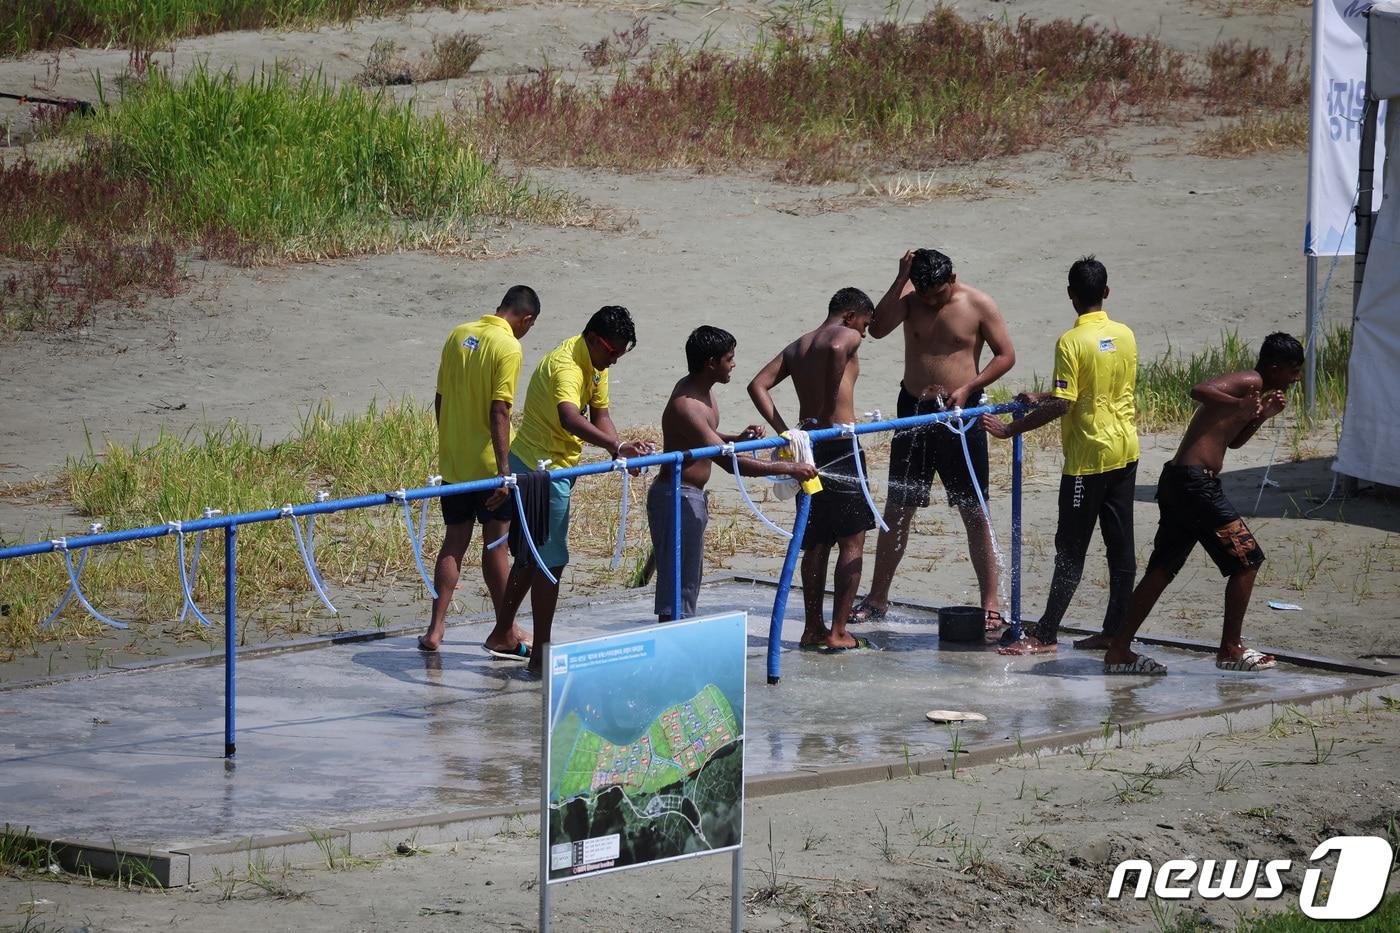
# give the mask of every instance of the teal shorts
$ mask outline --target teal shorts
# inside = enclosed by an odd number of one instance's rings
[[[543,544],[536,543],[540,558],[545,566],[552,569],[561,568],[569,563],[569,555],[567,541],[568,536],[570,499],[574,481],[570,479],[550,481],[549,504],[548,541]],[[521,473],[532,472],[530,468],[512,451],[509,456],[509,464],[513,472]],[[517,520],[516,513],[511,511],[512,520]]]

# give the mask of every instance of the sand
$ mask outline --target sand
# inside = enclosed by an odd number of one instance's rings
[[[1275,328],[1302,333],[1305,154],[1292,152],[1216,161],[1190,152],[1202,124],[1123,127],[1092,139],[1089,157],[1048,152],[937,170],[936,180],[972,182],[977,196],[910,203],[863,192],[863,185],[789,186],[758,175],[540,170],[536,178],[579,194],[611,218],[603,228],[496,227],[473,257],[409,253],[251,270],[191,259],[187,292],[106,317],[77,333],[9,337],[1,347],[0,482],[25,483],[84,453],[87,434],[123,443],[238,418],[277,438],[323,398],[345,413],[400,396],[431,402],[439,341],[454,324],[490,310],[508,285],[525,281],[540,290],[545,312],[525,343],[527,365],[578,328],[597,306],[621,302],[637,316],[640,346],[612,372],[613,418],[625,428],[651,426],[683,363],[683,337],[699,322],[725,327],[740,336],[736,384],[720,392],[727,425],[756,421],[741,384],[788,340],[820,320],[831,292],[852,284],[879,298],[906,248],[937,245],[953,257],[958,275],[999,301],[1019,356],[1007,385],[1022,388],[1050,371],[1054,337],[1074,319],[1061,284],[1069,261],[1093,252],[1110,268],[1111,314],[1134,328],[1144,359],[1173,347],[1192,351],[1234,328],[1251,344]],[[1105,850],[1212,856],[1239,850],[1299,859],[1339,827],[1378,833],[1397,804],[1392,779],[1396,718],[1339,713],[1327,727],[1349,751],[1320,766],[1259,766],[1312,751],[1307,731],[1278,739],[1264,730],[1113,752],[1116,767],[1133,770],[1194,757],[1199,772],[1160,785],[1164,793],[1132,806],[1111,802],[1116,774],[1069,758],[986,767],[932,787],[928,779],[844,789],[837,802],[803,794],[755,803],[749,811],[749,894],[760,892],[770,818],[782,883],[752,905],[752,928],[927,929],[958,925],[1121,926],[1118,908],[1103,905]],[[1229,460],[1226,482],[1269,555],[1245,629],[1251,642],[1366,662],[1385,672],[1400,652],[1396,631],[1400,509],[1386,501],[1322,502],[1331,487],[1336,424],[1302,435],[1269,429]],[[131,930],[170,924],[198,929],[530,928],[534,839],[506,836],[452,851],[338,872],[294,873],[283,892],[241,887],[151,895],[28,879],[0,881],[0,905],[32,909],[43,922]],[[454,95],[549,62],[579,69],[581,47],[648,14],[654,39],[742,41],[763,15],[761,4],[651,8],[598,3],[511,5],[489,12],[427,12],[301,32],[234,33],[182,41],[159,58],[179,71],[197,59],[248,69],[279,59],[344,80],[355,75],[375,38],[394,37],[414,59],[437,33],[466,29],[489,37],[473,78],[417,88],[420,108],[448,109]],[[1123,0],[1106,20],[1098,4],[1041,1],[958,3],[972,15],[1091,16],[1195,52],[1219,38],[1246,38],[1279,50],[1306,39],[1307,9],[1222,16],[1222,4]],[[727,869],[714,862],[702,869],[630,876],[561,896],[561,929],[719,928]],[[938,504],[924,514],[894,595],[943,602],[966,602],[973,581],[955,517]],[[1043,603],[1051,559],[1059,456],[1053,429],[1028,445],[1025,615],[1033,618]],[[124,50],[86,50],[0,61],[0,86],[86,96],[94,68],[111,78],[127,64]],[[1223,585],[1199,554],[1147,624],[1149,633],[1215,638]],[[87,520],[52,502],[0,497],[0,528],[7,543],[84,530]],[[948,845],[933,851],[912,843],[913,827],[967,821],[979,801],[988,868],[963,874]],[[898,336],[865,345],[857,409],[893,411],[902,345]],[[1136,536],[1144,562],[1156,520],[1150,489],[1178,434],[1144,436]],[[87,646],[72,643],[0,665],[5,681],[86,668]],[[1097,543],[1068,622],[1094,626],[1102,609],[1106,572]],[[426,608],[403,587],[340,624],[367,625],[371,607],[406,625]],[[1325,301],[1330,321],[1345,321],[1350,305],[1350,262],[1340,262]],[[713,561],[710,567],[774,573],[773,549]],[[1047,896],[1031,877],[1041,844],[1062,878]],[[1248,760],[1234,792],[1214,792],[1218,770]],[[1000,808],[1023,780],[1054,795]],[[0,107],[15,139],[28,132],[19,110]],[[880,15],[883,3],[849,4],[848,19]],[[1266,466],[1279,484],[1250,509]],[[732,506],[738,499],[716,470],[716,497]],[[159,653],[188,652],[174,636],[156,638]],[[1303,604],[1303,612],[1269,611],[1268,599]],[[882,857],[885,830],[896,843],[893,858]],[[1269,817],[1240,816],[1252,807],[1272,807]],[[1128,922],[1151,924],[1143,907]]]

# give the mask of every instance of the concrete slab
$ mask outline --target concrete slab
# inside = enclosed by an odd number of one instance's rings
[[[161,856],[171,863],[157,872],[174,884],[237,867],[259,849],[277,849],[276,861],[316,861],[346,853],[367,854],[409,839],[424,844],[488,834],[518,824],[538,801],[539,687],[517,664],[490,660],[478,646],[490,626],[480,621],[452,627],[440,655],[423,655],[410,636],[240,659],[237,759],[222,759],[223,667],[167,666],[0,693],[0,820],[43,837]],[[769,791],[879,778],[901,761],[916,771],[947,758],[950,731],[923,718],[928,708],[974,709],[988,719],[958,728],[959,753],[969,762],[1010,742],[1062,745],[1116,726],[1353,689],[1375,682],[1361,674],[1286,666],[1261,676],[1218,672],[1208,655],[1167,648],[1151,649],[1173,672],[1165,678],[1104,678],[1096,656],[1069,652],[1048,658],[1004,658],[990,651],[939,645],[931,612],[906,609],[862,630],[879,649],[834,656],[798,651],[801,595],[790,599],[781,684],[767,687],[763,659],[772,587],[734,581],[704,587],[701,611],[750,611],[746,764],[750,775],[800,775],[794,780],[753,783]],[[651,620],[649,591],[563,607],[555,629],[562,639],[600,634]]]

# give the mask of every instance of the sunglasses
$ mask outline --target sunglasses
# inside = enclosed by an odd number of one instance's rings
[[[594,333],[595,338],[611,355],[619,357],[625,353],[625,349],[619,349],[613,346],[610,342],[600,335]]]

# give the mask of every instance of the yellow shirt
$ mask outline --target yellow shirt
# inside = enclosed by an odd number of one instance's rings
[[[438,424],[439,442],[439,468],[446,482],[453,484],[497,476],[497,465],[490,434],[490,407],[494,400],[513,404],[522,358],[521,347],[508,322],[496,315],[485,315],[477,321],[460,325],[452,331],[443,348],[437,378],[437,392],[442,398]]]
[[[1070,410],[1061,418],[1065,476],[1095,475],[1118,469],[1138,459],[1140,451],[1136,429],[1134,395],[1137,364],[1137,349],[1134,335],[1127,326],[1111,321],[1103,310],[1080,314],[1075,326],[1057,340],[1052,396],[1072,402]]]
[[[541,360],[528,385],[521,424],[512,447],[517,457],[532,467],[541,459],[552,460],[551,469],[571,467],[578,464],[582,450],[582,441],[561,426],[557,406],[563,402],[573,403],[583,415],[591,408],[609,408],[607,371],[595,371],[584,338],[580,335],[565,340]]]

